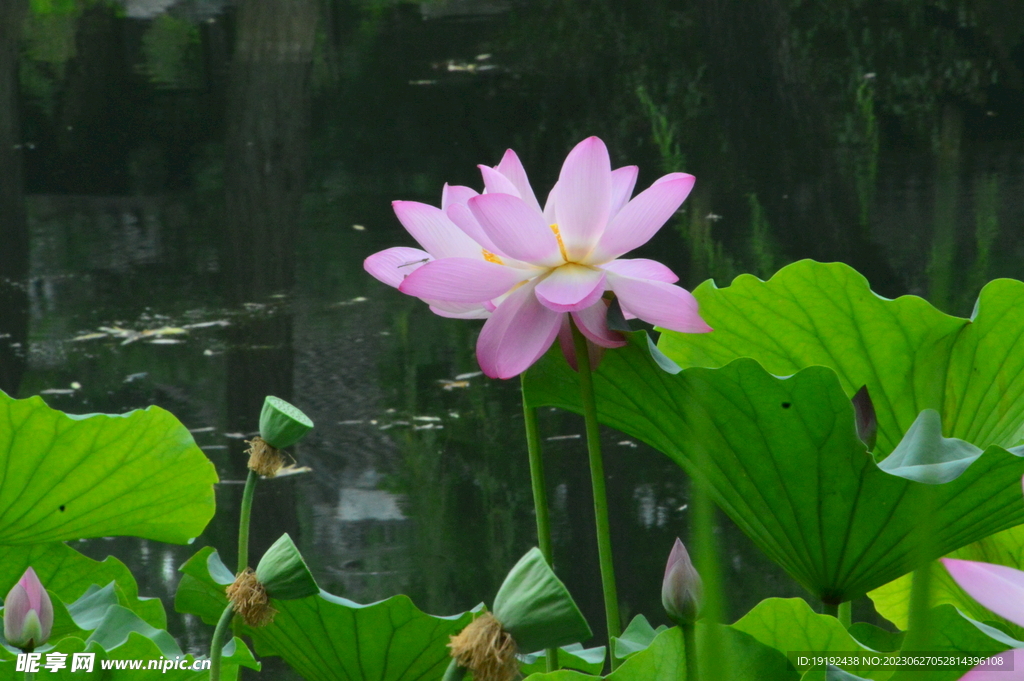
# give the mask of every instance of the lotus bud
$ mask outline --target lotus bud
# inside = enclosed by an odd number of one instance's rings
[[[851,400],[855,410],[855,420],[858,437],[866,446],[869,452],[875,449],[877,434],[877,416],[866,385],[861,387]]]
[[[702,581],[691,561],[684,544],[677,538],[667,562],[662,588],[662,600],[664,609],[671,619],[678,624],[691,623],[695,621],[700,610],[703,592]]]
[[[259,475],[268,478],[275,477],[285,463],[285,456],[279,451],[296,443],[313,427],[313,423],[301,410],[282,399],[272,396],[266,396],[260,419],[260,435],[247,442],[250,446],[248,450],[249,458],[248,467]]]
[[[270,598],[281,600],[294,600],[318,594],[320,590],[299,551],[286,532],[269,548],[260,561],[255,571],[249,568],[238,574],[234,582],[227,587],[226,593],[234,609],[249,626],[258,628],[271,623],[277,612],[269,603]]]
[[[31,567],[29,567],[20,579],[9,592],[4,603],[4,636],[9,644],[28,652],[45,643],[49,637],[53,623],[53,609],[51,599]]]
[[[463,677],[465,670],[472,670],[474,681],[511,681],[519,676],[518,652],[532,652],[547,648],[555,648],[585,640],[592,636],[591,630],[566,588],[550,568],[539,549],[533,548],[512,568],[495,597],[493,611],[483,613],[457,635],[451,637],[449,647],[453,661],[445,675],[444,681],[454,681]]]

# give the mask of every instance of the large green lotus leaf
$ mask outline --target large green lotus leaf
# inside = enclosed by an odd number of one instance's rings
[[[840,668],[829,665],[827,669],[817,669],[809,670],[801,677],[801,681],[868,681],[862,677],[854,675]]]
[[[196,445],[190,433],[172,414],[155,406],[119,415],[68,415],[48,407],[39,396],[17,401],[0,391],[0,546],[47,543],[82,538],[129,535],[174,543],[186,543],[201,533],[214,514],[214,485],[218,478],[213,466]]]
[[[931,605],[950,604],[977,621],[997,621],[1017,638],[1024,641],[1024,628],[994,614],[965,593],[950,576],[941,562],[935,561],[929,564],[930,573],[929,594]],[[997,564],[1024,570],[1024,526],[1017,526],[978,541],[952,552],[949,556],[955,558]],[[912,575],[908,574],[868,593],[880,614],[901,629],[907,629],[909,618],[909,609]]]
[[[625,659],[638,652],[647,648],[660,633],[668,629],[666,625],[660,625],[657,629],[653,628],[643,614],[637,614],[632,620],[620,636],[612,639],[613,654],[619,659]]]
[[[604,678],[600,676],[596,676],[573,670],[564,669],[548,673],[541,672],[533,673],[526,677],[526,681],[591,681]]]
[[[719,367],[739,357],[753,357],[774,375],[789,375],[814,364],[834,368],[848,397],[867,385],[878,417],[877,456],[890,453],[923,409],[938,410],[947,434],[984,448],[993,444],[1006,447],[1016,444],[1024,433],[1024,283],[1012,280],[994,280],[982,290],[972,320],[944,315],[921,298],[907,295],[891,301],[873,294],[865,278],[847,265],[804,260],[783,268],[766,283],[750,275],[739,276],[728,288],[718,289],[711,280],[695,289],[702,316],[716,331],[706,334],[663,333],[658,347],[682,366]]]
[[[158,629],[166,628],[166,615],[161,602],[158,598],[139,598],[137,585],[133,576],[126,566],[114,557],[109,557],[101,562],[87,557],[62,543],[12,546],[0,546],[3,558],[0,562],[0,593],[6,594],[30,565],[33,568],[43,585],[65,603],[71,603],[77,600],[92,587],[116,582],[119,603],[135,612],[147,623]]]
[[[747,634],[723,625],[710,625],[704,621],[699,621],[696,626],[697,649],[708,650],[707,636],[713,634],[716,638],[713,659],[698,658],[701,679],[728,679],[732,681],[797,681],[799,677],[782,653],[762,644]],[[677,626],[660,633],[642,650],[633,654],[615,671],[604,677],[608,681],[686,681],[685,650],[682,632]],[[556,672],[531,674],[526,681],[581,681],[600,678],[566,670]]]
[[[472,611],[449,617],[438,617],[424,614],[403,594],[373,604],[363,605],[321,591],[318,595],[287,601],[271,599],[270,603],[278,612],[272,624],[259,628],[243,627],[244,633],[251,637],[258,655],[281,657],[308,681],[406,681],[441,678],[450,661],[447,645],[450,638],[474,619]],[[180,568],[184,575],[176,595],[175,606],[178,611],[199,615],[207,622],[215,622],[228,602],[223,590],[234,578],[214,550],[208,547],[201,550]]]
[[[606,648],[602,646],[588,649],[584,649],[579,643],[561,647],[558,654],[558,663],[560,668],[577,670],[599,675],[603,668],[606,656]],[[520,656],[520,673],[525,676],[546,670],[546,650],[541,652]]]
[[[926,633],[915,636],[916,632],[908,632],[907,641],[914,640],[914,645],[901,651],[900,655],[910,655],[915,650],[951,654],[974,654],[997,653],[1014,648],[1024,647],[1024,643],[1015,639],[992,627],[966,617],[952,606],[945,604],[934,608],[928,613]],[[952,665],[947,668],[928,670],[927,681],[957,681],[972,665]],[[889,681],[915,681],[922,678],[921,672],[906,667],[896,670]],[[1018,671],[1013,674],[1007,674],[1008,679],[1017,675]]]
[[[911,465],[887,472],[879,468],[856,435],[853,408],[832,368],[808,367],[787,378],[774,377],[752,359],[739,359],[719,369],[693,367],[670,375],[651,356],[644,332],[633,332],[626,347],[606,353],[595,378],[599,420],[661,450],[709,488],[717,504],[773,559],[817,596],[828,602],[848,601],[884,584],[923,563],[988,535],[1024,522],[1020,491],[1024,459],[997,447],[990,447],[957,477],[944,485],[914,482]],[[524,390],[529,406],[557,406],[580,413],[578,378],[562,359],[551,352],[528,371]],[[942,451],[936,442],[931,448],[919,436],[914,447]]]
[[[705,638],[713,633],[717,638],[712,659],[707,659],[708,655],[697,657],[701,679],[719,678],[734,681],[796,681],[799,677],[782,653],[762,644],[747,634],[727,626],[709,624],[701,620],[696,626],[697,650],[708,650]],[[646,649],[631,656],[617,670],[606,677],[607,681],[675,681],[685,678],[685,648],[681,629],[674,627],[659,634]]]
[[[814,613],[804,599],[794,598],[771,598],[762,601],[733,625],[734,629],[747,633],[760,642],[787,655],[792,651],[804,651],[826,654],[833,652],[870,651],[852,637],[841,623],[834,617]],[[867,678],[882,681],[892,676],[892,670],[880,670],[869,673],[859,671]],[[798,667],[798,671],[804,672],[808,669]]]

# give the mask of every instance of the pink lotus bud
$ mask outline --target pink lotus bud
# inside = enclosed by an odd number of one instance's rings
[[[702,596],[702,580],[693,565],[684,544],[677,538],[667,562],[662,588],[662,598],[663,606],[670,618],[678,624],[691,623],[696,619],[701,606]]]
[[[50,635],[53,622],[53,607],[49,596],[30,566],[8,594],[4,602],[4,636],[9,644],[28,652],[45,643]]]

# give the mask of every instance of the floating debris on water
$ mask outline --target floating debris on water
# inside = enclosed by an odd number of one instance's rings
[[[208,450],[223,450],[228,449],[228,445],[205,445],[200,448],[205,451]]]
[[[78,390],[82,388],[82,384],[77,381],[74,381],[70,383],[70,387],[74,390]]]
[[[48,395],[69,395],[73,394],[77,391],[72,388],[52,388],[41,390],[39,394]]]
[[[580,439],[581,435],[579,434],[571,434],[567,435],[563,435],[551,436],[544,438],[548,441],[554,441],[576,439]]]
[[[77,342],[100,339],[109,337],[109,334],[100,332],[94,332],[92,333],[88,333],[74,337],[75,338],[70,339],[70,342]]]
[[[473,372],[460,374],[455,376],[454,380],[459,381],[471,379],[483,375],[483,371]]]
[[[216,327],[226,327],[232,324],[227,320],[214,320],[212,321],[201,322],[184,325],[181,328],[189,330]]]
[[[428,423],[423,425],[417,425],[413,426],[413,430],[439,430],[445,427],[442,425],[432,423]]]
[[[148,372],[138,372],[126,376],[123,382],[125,383],[129,383],[146,378],[148,376]],[[192,432],[200,432],[198,431],[189,431]]]
[[[450,391],[457,388],[466,388],[470,387],[470,382],[466,380],[455,381],[446,379],[441,379],[437,381],[445,391]]]
[[[365,302],[369,300],[367,297],[361,296],[356,297],[345,301],[339,301],[334,303],[329,307],[342,307]]]
[[[617,444],[621,446],[627,446],[633,448],[637,448],[638,446],[635,442],[628,440],[622,440],[624,441],[619,441]]]
[[[366,227],[364,225],[358,224],[352,224],[352,229],[356,231],[366,231]]]
[[[244,439],[250,437],[244,433],[238,432],[233,432],[229,433],[223,433],[224,437],[232,439]]]
[[[441,417],[431,416],[415,416],[411,419],[415,421],[432,422],[436,422],[441,421]]]
[[[158,338],[153,340],[145,341],[149,344],[165,345],[176,344],[180,344],[185,342],[183,340],[166,338]]]
[[[193,429],[189,429],[189,432],[194,434],[197,433],[201,433],[214,432],[217,428],[213,426],[208,426],[206,427],[202,427]]]
[[[345,420],[337,422],[339,426],[340,425],[357,425],[362,424],[366,421],[362,419],[355,419],[353,420]]]

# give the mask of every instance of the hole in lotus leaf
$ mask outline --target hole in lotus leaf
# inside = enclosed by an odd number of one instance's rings
[[[59,509],[63,513],[66,509],[65,505],[61,505],[60,504]]]
[[[783,409],[788,409],[791,407],[791,403],[787,402],[783,402],[781,405]]]

